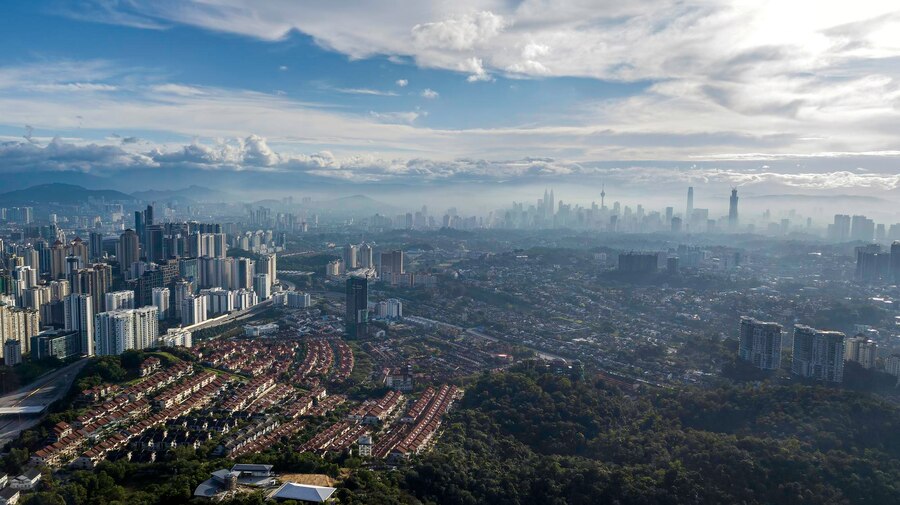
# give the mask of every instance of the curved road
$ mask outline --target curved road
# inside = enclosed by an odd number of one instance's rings
[[[42,376],[33,382],[7,395],[0,397],[0,409],[7,412],[26,407],[38,407],[44,411],[39,414],[26,415],[15,413],[7,413],[0,415],[0,447],[19,436],[20,432],[38,424],[46,413],[46,408],[64,396],[72,386],[78,374],[89,360],[83,359],[76,362]]]

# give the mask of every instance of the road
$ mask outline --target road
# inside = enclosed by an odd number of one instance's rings
[[[12,409],[24,407],[39,407],[46,409],[49,405],[63,397],[72,386],[77,375],[87,363],[88,359],[83,359],[47,374],[14,392],[0,398],[0,409]],[[0,416],[0,447],[18,436],[20,432],[38,424],[45,413],[38,415],[7,414]]]
[[[200,330],[250,318],[254,316],[259,312],[272,306],[272,298],[258,303],[247,309],[232,312],[224,316],[221,316],[184,328],[190,331],[195,332]]]

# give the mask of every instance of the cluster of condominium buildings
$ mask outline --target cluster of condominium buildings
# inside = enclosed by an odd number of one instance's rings
[[[829,382],[839,383],[843,381],[844,363],[848,361],[859,363],[863,367],[869,369],[876,367],[877,343],[863,335],[847,338],[843,332],[821,330],[797,323],[793,330],[793,338],[791,372],[796,376]],[[783,327],[777,323],[760,321],[747,316],[741,317],[738,354],[739,358],[762,370],[776,370],[782,367],[782,340],[784,333]],[[900,376],[900,357],[897,356],[894,375]],[[893,362],[890,358],[886,362],[886,368]]]

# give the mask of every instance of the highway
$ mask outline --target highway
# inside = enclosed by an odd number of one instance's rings
[[[20,432],[29,428],[39,423],[45,413],[46,408],[64,396],[72,386],[78,374],[89,360],[82,359],[55,371],[46,374],[35,381],[7,395],[0,397],[0,412],[13,412],[0,415],[0,447],[18,436]],[[38,410],[33,407],[38,407],[44,413],[25,415],[14,412],[19,410]]]

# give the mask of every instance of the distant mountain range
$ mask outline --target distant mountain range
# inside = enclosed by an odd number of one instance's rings
[[[353,195],[351,196],[343,197],[332,200],[316,202],[315,206],[320,209],[332,211],[336,213],[355,214],[389,213],[398,212],[399,208],[373,199],[364,195]]]
[[[91,190],[77,185],[58,183],[51,183],[33,186],[23,189],[0,193],[0,203],[7,205],[51,204],[53,203],[67,205],[83,203],[90,199],[111,201],[131,202],[135,200],[134,196],[114,190]]]
[[[182,189],[172,190],[149,190],[134,192],[131,195],[136,199],[147,202],[157,202],[180,201],[188,202],[192,201],[197,202],[219,202],[231,200],[234,197],[228,193],[196,185],[192,185]]]
[[[811,202],[815,201],[832,202],[837,200],[844,201],[875,202],[883,202],[887,200],[874,196],[860,195],[838,194],[833,195],[831,194],[813,195],[803,194],[770,194],[768,195],[753,195],[745,196],[744,198],[752,200],[789,201],[789,202],[804,201]]]

